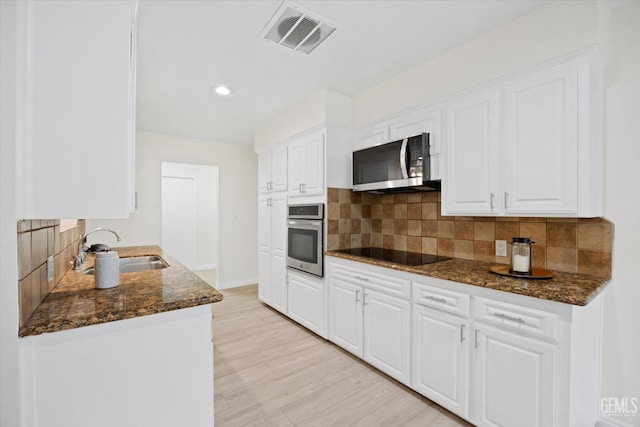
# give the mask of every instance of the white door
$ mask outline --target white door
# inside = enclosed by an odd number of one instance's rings
[[[362,327],[363,321],[362,304],[363,292],[362,287],[341,280],[334,277],[329,277],[329,302],[328,306],[329,312],[329,340],[360,357],[363,357],[363,331]]]
[[[364,298],[364,360],[391,376],[404,383],[409,383],[410,349],[410,302],[374,291],[366,290]]]
[[[496,185],[498,180],[497,171],[499,163],[495,149],[499,136],[498,117],[499,93],[494,90],[465,97],[452,103],[447,110],[447,126],[446,141],[443,147],[446,152],[446,165],[442,193],[443,202],[442,211],[446,214],[496,214],[498,205]]]
[[[258,230],[259,255],[258,260],[259,264],[258,269],[259,273],[258,280],[258,289],[259,299],[270,305],[272,296],[271,287],[271,198],[260,198],[258,204],[258,224],[259,232]]]
[[[305,169],[303,173],[303,192],[305,196],[311,195],[324,194],[324,132],[316,132],[306,140],[304,153],[305,157],[304,162]]]
[[[412,387],[425,396],[462,417],[468,418],[468,388],[469,380],[468,375],[469,353],[468,339],[469,329],[469,320],[437,310],[415,304],[413,308],[412,363]]]
[[[472,423],[482,426],[555,427],[555,384],[556,346],[540,341],[486,326],[478,323],[475,331],[474,378],[474,395],[475,402]]]
[[[541,71],[509,83],[506,90],[505,193],[505,213],[517,216],[542,212],[550,212],[568,214],[577,214],[578,158],[578,65],[572,62]]]
[[[288,315],[294,320],[321,336],[325,336],[324,325],[324,289],[323,284],[313,280],[306,280],[293,274],[289,274],[288,279]]]
[[[182,177],[162,177],[162,248],[188,268],[191,269],[195,268],[196,262],[195,240],[196,234],[196,204],[195,179]]]
[[[287,213],[287,203],[285,194],[271,197],[271,247],[272,251],[271,278],[272,306],[285,314],[287,313],[287,295],[286,272],[286,261],[287,227],[286,221]]]

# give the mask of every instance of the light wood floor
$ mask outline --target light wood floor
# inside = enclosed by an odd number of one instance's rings
[[[470,425],[450,413],[280,314],[259,302],[256,285],[222,291],[225,301],[213,305],[214,319],[215,426],[219,427],[232,426],[436,426],[445,427]]]

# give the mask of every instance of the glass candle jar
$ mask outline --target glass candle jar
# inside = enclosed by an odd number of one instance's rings
[[[532,271],[531,244],[535,243],[530,238],[514,237],[512,241],[511,256],[510,273],[512,274],[531,275]]]

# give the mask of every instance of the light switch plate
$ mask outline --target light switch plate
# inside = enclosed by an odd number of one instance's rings
[[[496,256],[507,256],[507,244],[506,240],[496,240],[495,243],[495,252]]]
[[[47,273],[47,283],[51,282],[54,278],[54,257],[52,256],[48,256],[46,261]]]

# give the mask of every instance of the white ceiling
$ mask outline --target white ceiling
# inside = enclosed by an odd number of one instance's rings
[[[353,96],[450,49],[464,43],[548,2],[544,0],[479,0],[297,1],[293,2],[338,24],[339,28],[310,55],[300,54],[257,37],[280,5],[282,1],[221,1],[215,0],[191,1],[143,0],[139,31],[137,94],[137,129],[228,143],[253,144],[253,129],[322,89],[329,89],[349,96]],[[234,90],[232,97],[222,98],[212,95],[211,86],[224,82]]]

